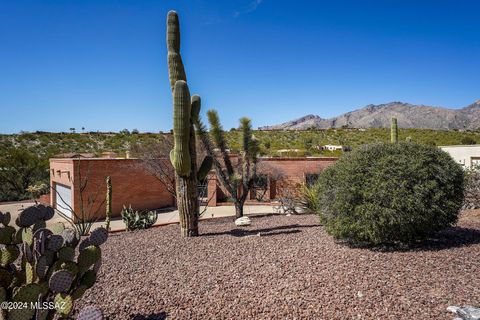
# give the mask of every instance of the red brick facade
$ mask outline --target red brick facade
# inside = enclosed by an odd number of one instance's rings
[[[119,159],[97,158],[93,159],[50,159],[50,178],[53,189],[57,183],[72,188],[71,206],[78,216],[82,210],[81,202],[85,211],[90,218],[105,217],[105,208],[104,203],[106,192],[105,178],[110,175],[112,183],[112,216],[119,215],[124,205],[130,205],[135,209],[155,209],[174,206],[174,198],[159,181],[143,168],[140,159]],[[57,195],[52,191],[51,204],[55,207]],[[80,192],[81,186],[85,188]]]
[[[282,189],[290,188],[294,188],[306,182],[306,175],[311,174],[318,174],[327,167],[335,163],[338,158],[330,157],[285,157],[279,158],[277,157],[273,158],[259,158],[258,170],[259,174],[264,174],[268,176],[268,184],[265,196],[265,200],[272,200],[278,197],[281,193]],[[210,176],[208,188],[208,198],[210,199],[209,206],[215,206],[224,199],[228,197],[228,193],[220,184],[213,173]],[[255,199],[254,195],[250,195],[247,199]],[[232,162],[236,163],[235,156],[233,156]]]
[[[141,160],[133,159],[89,158],[91,159],[50,159],[50,181],[53,188],[58,184],[71,188],[71,206],[77,215],[81,214],[83,205],[84,211],[88,213],[90,218],[104,217],[105,213],[104,203],[106,187],[105,180],[106,176],[110,176],[112,181],[112,215],[120,215],[123,205],[127,206],[131,204],[134,209],[153,209],[174,206],[174,199],[162,183],[143,168]],[[310,157],[300,158],[261,158],[258,165],[258,172],[267,176],[268,186],[263,198],[267,201],[277,198],[283,188],[291,187],[304,183],[307,174],[316,174],[335,162],[338,158]],[[227,192],[221,187],[212,171],[208,185],[209,206],[215,206],[229,196]],[[51,192],[51,204],[55,207],[58,197],[56,192]],[[253,193],[248,199],[255,199]],[[236,162],[234,155],[232,161]]]

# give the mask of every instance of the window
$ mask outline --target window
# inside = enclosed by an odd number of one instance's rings
[[[202,180],[198,181],[198,197],[201,199],[206,199],[208,196],[208,180],[209,179],[205,178]]]
[[[319,177],[319,174],[315,173],[306,173],[305,176],[305,182],[308,187],[309,187],[315,184],[317,181]]]
[[[253,184],[253,188],[258,188],[262,189],[266,188],[268,184],[268,180],[267,175],[263,174],[258,174],[255,179]]]
[[[250,191],[251,199],[254,199],[258,201],[263,201],[267,200],[265,198],[267,194],[268,188],[268,176],[265,174],[258,174],[253,182],[253,185],[251,190]]]

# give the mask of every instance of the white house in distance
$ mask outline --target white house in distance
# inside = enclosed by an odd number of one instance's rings
[[[322,146],[317,146],[316,149],[321,150],[335,151],[338,150],[346,151],[348,148],[348,147],[340,145],[320,145]]]
[[[439,146],[439,148],[446,152],[450,154],[453,159],[458,163],[465,167],[470,167],[473,165],[480,165],[480,145],[453,145],[449,146]]]

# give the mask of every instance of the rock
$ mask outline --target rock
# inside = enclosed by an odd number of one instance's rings
[[[241,217],[235,220],[235,225],[238,226],[247,226],[251,225],[251,219],[249,217],[243,216],[245,217]]]
[[[448,308],[447,306],[447,311],[457,314],[457,311],[461,308],[454,306],[449,306]]]
[[[480,308],[476,308],[471,306],[466,306],[462,308],[454,306],[449,306],[446,310],[456,314],[456,315],[460,317],[455,319],[468,320],[480,320]]]

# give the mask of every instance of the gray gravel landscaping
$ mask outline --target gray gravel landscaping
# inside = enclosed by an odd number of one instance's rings
[[[241,229],[235,226],[231,217],[200,222],[201,237],[184,239],[179,236],[178,224],[136,232],[112,234],[102,249],[104,263],[97,283],[85,295],[77,306],[94,305],[100,307],[109,319],[453,319],[452,314],[445,309],[451,305],[478,305],[480,301],[480,219],[475,211],[463,214],[457,227],[445,231],[435,239],[418,245],[408,250],[387,250],[352,248],[334,241],[318,223],[318,217],[313,215],[291,216],[276,215],[252,217],[252,226]]]

